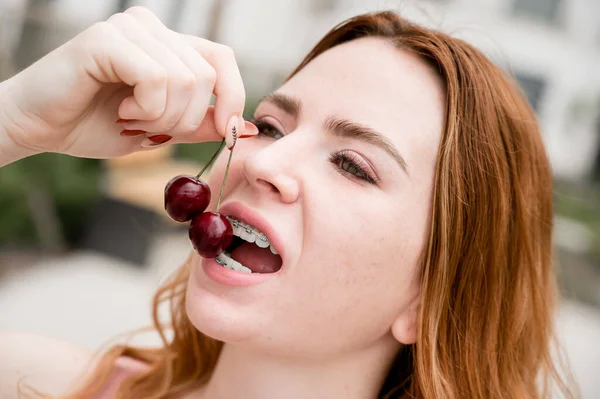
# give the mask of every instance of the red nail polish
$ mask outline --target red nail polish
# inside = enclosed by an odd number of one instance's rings
[[[240,138],[248,138],[256,136],[256,134],[243,134],[238,137]]]
[[[122,136],[136,136],[141,135],[147,133],[146,131],[140,130],[124,130],[119,134]]]
[[[158,134],[160,135],[156,135],[148,137],[149,140],[158,145],[158,144],[162,144],[172,139],[172,136],[164,134]]]
[[[119,124],[120,123],[127,123],[132,121],[133,120],[125,119],[120,119],[122,118],[118,119],[115,123]]]

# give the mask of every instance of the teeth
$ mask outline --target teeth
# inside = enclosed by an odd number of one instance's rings
[[[224,252],[223,252],[217,256],[215,260],[216,260],[217,263],[223,266],[226,264],[226,258],[227,258]]]
[[[256,241],[256,235],[251,231],[253,230],[248,231],[248,229],[242,228],[242,230],[240,236],[243,239],[248,242],[253,243]]]
[[[254,243],[261,248],[266,248],[270,246],[270,243],[268,239],[265,234],[244,223],[232,218],[228,217],[227,218],[233,226],[233,234],[238,237],[250,243]],[[277,253],[272,250],[273,254],[278,254]]]
[[[232,270],[239,271],[241,271],[242,265],[238,262],[232,259],[231,260],[231,266]]]
[[[246,224],[233,218],[227,217],[232,225],[234,235],[250,243],[254,243],[261,248],[269,248],[272,253],[276,255],[279,255],[278,251],[271,245],[265,234]],[[217,263],[229,269],[249,273],[253,273],[250,269],[231,258],[230,254],[223,252],[216,259]]]
[[[264,234],[260,233],[259,235],[258,233],[255,243],[256,245],[262,248],[266,248],[269,247],[270,244],[268,239],[267,238]]]
[[[216,262],[222,266],[231,270],[244,272],[247,273],[252,273],[251,269],[249,269],[233,259],[230,255],[225,252],[223,252],[215,258]]]
[[[225,263],[223,266],[231,270],[235,270],[233,266],[234,262],[237,262],[230,257],[226,256],[225,259]]]

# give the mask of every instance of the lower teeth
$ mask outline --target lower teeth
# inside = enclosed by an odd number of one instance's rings
[[[228,269],[248,273],[252,273],[251,269],[248,268],[242,265],[238,262],[231,258],[230,254],[224,252],[218,256],[215,260],[218,264]]]

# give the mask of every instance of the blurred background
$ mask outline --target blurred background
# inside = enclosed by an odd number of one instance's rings
[[[322,35],[345,18],[368,11],[394,9],[415,21],[444,30],[471,42],[517,78],[538,115],[555,174],[555,252],[561,290],[565,299],[557,324],[585,398],[600,398],[600,351],[595,344],[600,335],[600,0],[448,0],[416,1],[322,0],[109,0],[86,2],[78,0],[0,0],[0,80],[5,80],[65,42],[90,25],[136,4],[152,9],[169,28],[229,45],[235,51],[247,91],[246,117],[251,115],[258,100],[278,85]],[[35,332],[70,340],[93,350],[113,335],[146,325],[150,319],[150,295],[167,274],[182,263],[190,249],[185,230],[167,221],[162,206],[162,191],[169,178],[180,173],[196,173],[216,148],[214,144],[174,146],[110,161],[84,160],[49,153],[25,159],[0,169],[0,330]]]

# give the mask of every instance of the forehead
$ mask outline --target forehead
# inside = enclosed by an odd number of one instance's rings
[[[444,121],[444,92],[441,78],[421,59],[408,51],[396,48],[380,39],[364,38],[339,45],[325,52],[313,60],[277,91],[300,99],[302,107],[301,123],[321,122],[332,113],[367,125],[387,136],[405,157],[412,170],[417,171],[414,167],[425,162],[429,165],[435,156]]]

